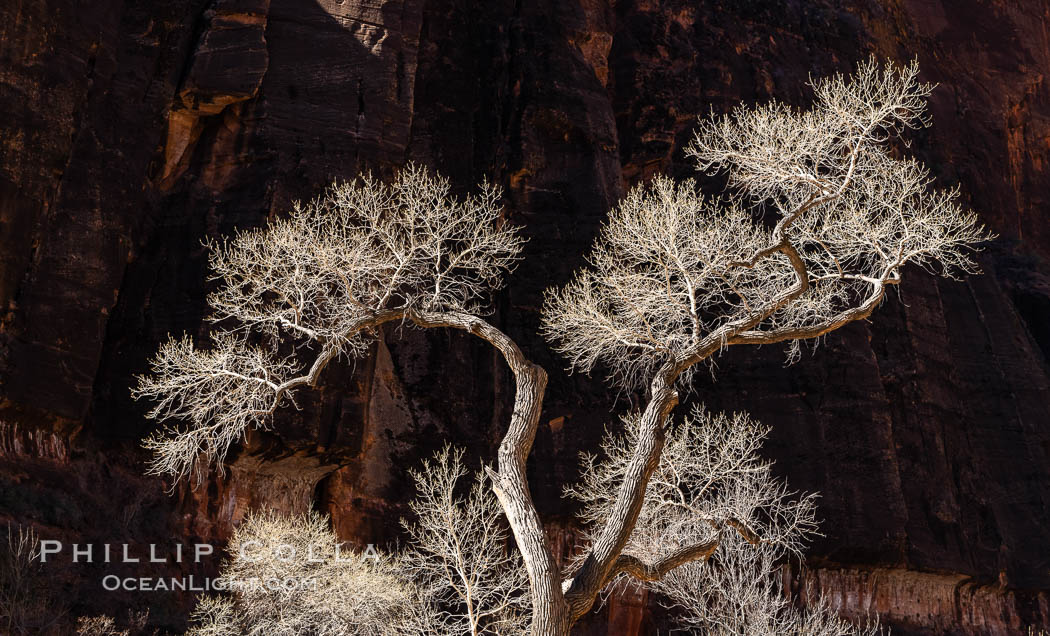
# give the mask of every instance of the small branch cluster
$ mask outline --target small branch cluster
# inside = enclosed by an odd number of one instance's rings
[[[213,322],[233,319],[240,328],[315,340],[345,342],[359,335],[361,321],[383,310],[412,308],[431,311],[484,312],[491,292],[502,287],[504,274],[514,267],[524,241],[515,230],[502,222],[498,188],[483,182],[480,194],[460,200],[451,196],[449,181],[410,164],[388,185],[369,176],[330,187],[323,195],[305,205],[296,204],[289,218],[272,221],[266,228],[240,233],[230,242],[211,242],[213,278],[220,282],[220,288],[209,296]]]
[[[425,601],[411,581],[406,580],[396,558],[376,553],[360,554],[341,546],[328,527],[327,519],[315,513],[289,518],[271,513],[250,515],[237,529],[228,547],[229,558],[222,570],[222,579],[230,593],[222,597],[204,597],[194,612],[191,636],[231,636],[235,634],[288,635],[309,633],[324,636],[351,634],[370,636],[416,633],[417,621],[425,612]]]
[[[76,625],[76,636],[135,636],[149,634],[157,635],[159,631],[155,629],[148,630],[149,610],[135,612],[128,610],[125,628],[121,629],[113,617],[104,615],[88,617],[78,617]]]
[[[42,568],[39,537],[32,527],[14,526],[6,526],[6,536],[0,542],[0,632],[14,636],[52,632],[64,617],[66,607],[52,592],[51,581]]]
[[[732,317],[766,305],[776,293],[788,287],[795,280],[785,259],[768,259],[755,268],[734,271],[729,264],[749,258],[769,241],[769,232],[754,224],[749,214],[739,207],[704,198],[691,179],[680,183],[658,176],[647,186],[634,188],[610,215],[589,259],[591,267],[578,272],[574,280],[563,288],[548,292],[544,316],[545,335],[576,369],[587,371],[603,363],[618,382],[630,386],[649,379],[660,362],[684,355],[707,333]]]
[[[730,115],[700,120],[699,129],[687,153],[697,160],[700,170],[713,173],[725,170],[732,185],[757,202],[788,198],[801,192],[808,194],[814,191],[825,197],[848,187],[857,170],[851,170],[862,156],[906,129],[928,126],[929,121],[925,114],[926,101],[934,86],[918,82],[918,64],[914,61],[904,68],[888,63],[881,68],[874,58],[869,58],[850,77],[839,74],[811,82],[815,97],[814,107],[804,112],[774,100],[754,107],[738,106]],[[860,178],[879,178],[877,173]]]
[[[147,415],[155,419],[178,419],[190,425],[179,429],[164,429],[147,439],[144,445],[155,453],[150,473],[186,476],[195,470],[197,457],[202,454],[221,463],[232,444],[240,440],[248,427],[264,427],[274,410],[291,397],[282,387],[300,368],[294,356],[279,357],[270,349],[249,344],[240,334],[221,333],[214,335],[212,349],[197,349],[188,336],[170,340],[162,346],[152,362],[153,375],[141,377],[133,396],[151,398],[156,403]]]
[[[713,636],[875,636],[882,633],[876,619],[861,627],[840,618],[823,597],[811,601],[804,607],[795,606],[783,587],[776,545],[765,543],[756,546],[747,543],[742,537],[727,535],[716,555],[707,561],[693,561],[673,570],[663,579],[654,583],[654,589],[670,601],[679,610],[682,624],[696,632]]]
[[[500,507],[483,473],[477,472],[466,496],[457,496],[457,491],[467,471],[462,462],[462,451],[445,448],[419,470],[411,472],[418,492],[411,506],[416,521],[402,522],[411,540],[411,548],[401,557],[407,574],[425,590],[437,609],[434,619],[437,633],[499,636],[524,633],[528,631],[529,583],[521,558],[509,550],[507,533],[501,519]]]

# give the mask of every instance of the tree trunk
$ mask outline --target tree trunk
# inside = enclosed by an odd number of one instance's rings
[[[529,491],[526,473],[526,463],[537,429],[547,378],[545,370],[526,361],[523,365],[511,365],[516,377],[516,397],[510,425],[499,449],[499,471],[494,484],[495,492],[504,509],[529,575],[533,610],[531,636],[567,636],[570,625],[568,608],[561,587],[560,571],[551,552],[547,538]]]
[[[529,576],[533,611],[531,632],[532,636],[567,636],[572,621],[563,591],[560,570],[550,549],[548,540],[528,487],[526,465],[535,438],[542,407],[548,375],[543,368],[529,361],[509,337],[491,324],[474,316],[452,313],[433,313],[417,312],[409,317],[422,326],[448,326],[463,329],[487,341],[501,352],[515,376],[516,388],[514,407],[508,428],[499,448],[497,473],[490,472],[494,491],[506,515]]]
[[[590,611],[596,597],[607,583],[615,563],[630,536],[639,515],[649,479],[658,465],[665,438],[664,422],[678,401],[678,395],[674,388],[674,372],[662,368],[651,385],[652,395],[639,424],[639,436],[631,462],[627,468],[617,498],[617,503],[610,512],[611,516],[573,580],[568,593],[571,622]]]

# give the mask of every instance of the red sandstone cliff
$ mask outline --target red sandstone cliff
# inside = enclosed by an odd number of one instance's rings
[[[717,380],[701,379],[695,396],[715,408],[746,409],[775,428],[769,451],[795,488],[820,491],[826,537],[813,546],[809,571],[789,581],[812,580],[849,614],[878,610],[897,633],[1007,634],[1050,623],[1050,268],[1050,224],[1045,217],[1050,183],[1050,2],[1013,0],[717,1],[501,0],[169,0],[165,2],[10,0],[0,5],[0,518],[35,523],[44,535],[97,542],[221,540],[248,508],[326,509],[342,535],[361,542],[388,539],[407,494],[403,470],[445,438],[490,453],[508,410],[508,373],[490,352],[454,334],[390,334],[367,362],[329,372],[325,387],[273,435],[255,435],[230,472],[199,490],[166,497],[159,482],[144,478],[136,442],[148,430],[126,387],[167,331],[201,333],[205,255],[199,240],[263,222],[328,180],[369,168],[384,173],[410,159],[433,165],[465,189],[485,175],[507,186],[509,213],[530,235],[529,257],[500,299],[497,320],[553,373],[545,420],[534,454],[534,489],[545,513],[561,528],[571,511],[559,498],[560,484],[573,476],[576,453],[597,439],[614,403],[598,382],[566,375],[535,333],[540,292],[578,264],[605,211],[629,185],[656,172],[691,173],[681,153],[697,114],[771,96],[802,104],[806,76],[847,69],[871,52],[903,61],[917,55],[927,79],[942,83],[930,101],[935,127],[914,136],[913,148],[945,183],[958,183],[1001,238],[983,260],[987,275],[956,284],[914,276],[868,325],[853,325],[787,371],[778,351],[736,352],[721,361]],[[80,611],[113,611],[122,604],[152,604],[156,620],[176,626],[188,598],[99,594],[95,570],[76,570],[55,579]],[[654,600],[626,597],[583,629],[596,634],[655,633]]]

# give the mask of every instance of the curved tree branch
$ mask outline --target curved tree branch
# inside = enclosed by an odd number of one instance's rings
[[[680,548],[657,562],[647,562],[630,554],[621,554],[616,560],[607,578],[606,585],[621,574],[626,574],[641,581],[651,582],[660,580],[673,569],[690,562],[708,559],[717,549],[721,543],[721,531],[726,527],[734,528],[750,545],[759,545],[763,541],[745,524],[734,517],[721,522],[712,520],[708,521],[719,532],[719,536],[709,541],[702,542]]]
[[[609,581],[613,580],[622,573],[641,581],[651,582],[661,580],[670,570],[689,562],[708,559],[720,545],[720,539],[716,538],[710,541],[689,546],[680,549],[656,563],[650,563],[629,554],[622,554],[617,558],[609,575]]]

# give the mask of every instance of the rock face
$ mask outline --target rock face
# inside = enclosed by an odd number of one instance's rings
[[[143,409],[127,396],[131,379],[168,331],[204,335],[205,253],[200,240],[259,225],[327,182],[368,169],[384,174],[411,159],[439,169],[464,191],[485,176],[506,186],[508,214],[529,235],[528,258],[499,299],[495,319],[552,373],[545,415],[533,458],[533,491],[561,541],[571,543],[570,508],[558,495],[574,474],[577,452],[593,445],[618,404],[597,381],[567,375],[536,333],[542,289],[577,267],[604,214],[626,188],[655,173],[692,174],[682,154],[697,114],[773,97],[805,105],[807,76],[846,70],[871,53],[904,61],[917,55],[926,79],[941,83],[930,102],[935,127],[913,134],[913,147],[945,185],[957,183],[1000,238],[981,259],[987,274],[960,282],[934,280],[915,272],[870,322],[843,330],[789,371],[777,351],[735,351],[721,360],[716,380],[700,379],[695,398],[715,408],[745,409],[775,428],[768,451],[795,488],[820,491],[825,537],[812,548],[808,571],[791,578],[799,591],[821,589],[849,615],[877,609],[896,633],[1008,634],[1050,624],[1050,303],[1050,225],[1043,216],[1050,187],[1049,3],[1044,0],[757,1],[459,0],[170,0],[166,2],[15,0],[0,5],[0,457],[0,519],[36,524],[43,535],[98,542],[222,540],[249,508],[323,509],[343,536],[358,543],[389,540],[409,492],[403,470],[447,440],[490,458],[509,412],[511,379],[494,353],[454,333],[388,332],[370,359],[329,371],[324,386],[269,433],[253,435],[225,475],[166,497],[158,480],[142,477]],[[125,596],[100,593],[95,571],[72,569],[56,579],[85,614],[150,603],[157,623],[177,627],[189,595]],[[623,596],[580,633],[654,634],[660,613],[655,599]]]

